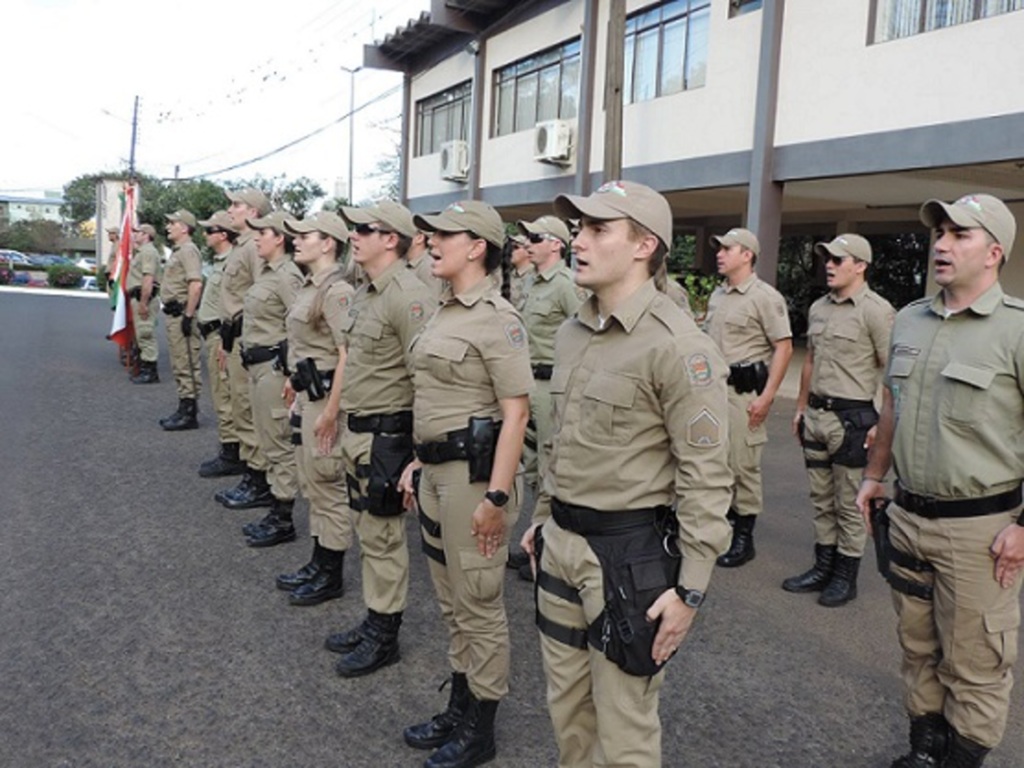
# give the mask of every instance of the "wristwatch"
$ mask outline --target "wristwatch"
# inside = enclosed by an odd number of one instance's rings
[[[504,507],[508,504],[509,498],[509,494],[500,490],[489,490],[485,493],[484,498],[491,502],[494,506],[499,508]]]
[[[698,590],[688,589],[681,586],[676,586],[675,591],[686,606],[696,609],[704,602],[705,594]]]

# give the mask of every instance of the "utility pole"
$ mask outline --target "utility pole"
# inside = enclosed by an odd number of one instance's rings
[[[620,179],[622,172],[622,127],[624,63],[626,0],[611,0],[606,54],[605,123],[605,148],[603,170],[603,178],[604,182]]]
[[[137,137],[139,98],[136,94],[134,101],[130,152],[129,163],[129,181],[134,184],[135,178],[135,156]]]
[[[355,74],[363,69],[362,65],[353,70],[341,65],[341,70],[349,74],[349,96],[348,127],[349,131],[348,142],[348,187],[346,191],[348,205],[355,205],[353,192],[354,176],[354,131],[355,109]]]

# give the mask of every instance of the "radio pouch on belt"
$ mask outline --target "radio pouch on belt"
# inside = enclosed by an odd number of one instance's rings
[[[878,423],[879,417],[873,407],[847,410],[836,413],[844,426],[844,436],[843,441],[836,453],[831,457],[834,464],[854,468],[866,467],[868,458],[865,442],[870,429]]]
[[[498,429],[493,419],[489,417],[471,417],[469,421],[469,433],[467,450],[470,482],[489,482],[493,466],[494,456],[498,433]]]
[[[391,517],[399,515],[403,512],[403,493],[397,488],[403,470],[413,459],[413,442],[411,434],[374,434],[372,440],[368,486],[368,513],[380,517]]]

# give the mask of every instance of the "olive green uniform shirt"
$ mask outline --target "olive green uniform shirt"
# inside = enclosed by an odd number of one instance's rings
[[[313,359],[318,370],[335,370],[339,357],[338,349],[347,346],[346,328],[349,308],[356,289],[339,277],[343,268],[339,266],[313,275],[307,275],[288,313],[286,321],[290,363],[293,370],[297,361],[307,358]],[[319,318],[315,309],[319,302],[320,307]],[[327,284],[330,277],[334,282]]]
[[[533,264],[529,264],[527,269],[520,273],[513,268],[511,272],[509,280],[510,286],[510,292],[509,301],[518,311],[522,312],[527,297],[529,293],[536,275],[536,270]]]
[[[408,269],[404,260],[398,260],[375,279],[359,287],[352,299],[344,329],[348,337],[348,347],[341,400],[342,411],[358,416],[392,413],[411,409],[413,404],[412,368],[408,350],[413,339],[433,311],[436,302],[430,289]]]
[[[781,294],[754,274],[738,286],[731,286],[726,282],[716,287],[709,299],[704,325],[705,329],[719,348],[729,364],[760,361],[768,363],[773,353],[773,343],[792,337],[786,304]]]
[[[221,308],[222,286],[225,267],[233,249],[229,249],[221,254],[214,253],[212,268],[207,278],[199,308],[197,312],[197,320],[201,323],[209,323],[221,319]]]
[[[839,300],[830,292],[813,303],[809,312],[808,347],[813,354],[813,361],[810,392],[823,396],[860,400],[874,400],[880,374],[887,364],[891,330],[895,312],[890,303],[866,286],[847,299]]]
[[[913,493],[945,499],[975,498],[1002,493],[1020,486],[1024,469],[1024,301],[1004,294],[998,282],[966,309],[946,317],[942,294],[911,303],[897,314],[894,324],[886,383],[893,396],[896,419],[892,457],[901,486]]]
[[[174,300],[178,300],[184,305],[188,298],[188,283],[196,281],[202,281],[202,271],[201,256],[199,250],[191,240],[187,240],[181,244],[174,246],[166,266],[161,287],[161,297],[164,303]]]
[[[432,292],[433,308],[439,303],[441,294],[444,286],[444,281],[437,278],[432,274],[431,265],[433,260],[428,253],[422,253],[415,263],[406,260],[407,268],[415,274],[428,288]]]
[[[688,316],[693,318],[693,313],[690,305],[688,293],[679,283],[674,280],[669,279],[666,284],[665,294]]]
[[[488,417],[501,421],[500,400],[528,395],[534,386],[525,329],[518,313],[487,277],[462,294],[455,296],[447,288],[440,308],[426,325],[413,346],[416,398],[414,413],[414,440],[419,443],[443,440],[447,432],[467,428],[469,416]]]
[[[583,291],[575,284],[571,270],[560,261],[547,270],[536,273],[522,310],[528,336],[531,361],[535,364],[552,364],[554,357],[554,341],[556,332],[564,321],[575,314],[585,298]]]
[[[728,464],[728,408],[726,382],[728,369],[719,351],[691,320],[648,280],[602,324],[594,296],[588,300],[575,317],[559,328],[551,386],[557,426],[534,520],[541,521],[550,515],[550,498],[605,511],[636,510],[663,505],[676,505],[682,561],[680,584],[691,589],[706,589],[718,555],[727,549],[731,534],[726,515],[732,497],[732,476]]]
[[[289,256],[285,255],[272,262],[263,262],[263,267],[245,296],[244,305],[243,344],[249,348],[259,346],[269,347],[277,345],[286,338],[285,318],[304,279],[302,273]]]
[[[141,288],[144,276],[149,275],[154,278],[154,283],[157,282],[160,268],[160,256],[152,242],[147,242],[140,247],[131,260],[126,287],[129,292],[137,287]]]
[[[223,279],[221,283],[221,321],[229,322],[243,311],[246,294],[260,272],[264,263],[257,253],[254,231],[247,231],[240,234],[235,243],[225,265]]]

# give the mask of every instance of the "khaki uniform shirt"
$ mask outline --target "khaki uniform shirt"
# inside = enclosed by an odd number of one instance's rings
[[[550,515],[550,498],[610,512],[676,504],[680,530],[680,545],[683,556],[680,584],[691,589],[706,589],[718,555],[727,549],[731,535],[726,515],[731,499],[733,478],[728,466],[728,436],[727,365],[710,339],[649,280],[601,324],[593,296],[558,332],[551,388],[557,425],[534,521],[541,521]]]
[[[174,300],[178,300],[184,305],[188,298],[188,283],[195,281],[202,281],[202,266],[200,252],[191,240],[187,240],[181,244],[174,246],[166,266],[161,287],[161,298],[164,303]]]
[[[144,276],[149,275],[153,277],[155,283],[157,282],[160,269],[160,255],[152,242],[147,242],[140,247],[131,260],[126,287],[129,291],[142,286]]]
[[[886,300],[865,285],[857,293],[844,300],[837,300],[831,292],[812,303],[809,313],[808,348],[814,354],[809,392],[822,396],[861,400],[874,400],[880,375],[887,363],[891,329],[895,311]]]
[[[432,291],[434,303],[434,308],[439,303],[441,294],[444,286],[444,281],[437,278],[432,274],[431,267],[432,260],[428,254],[424,252],[415,263],[410,262],[406,260],[407,268],[411,271]]]
[[[335,370],[339,359],[338,349],[347,346],[347,337],[344,330],[355,289],[340,277],[343,267],[339,266],[313,275],[307,275],[288,313],[286,321],[289,344],[289,360],[293,370],[297,361],[311,357],[320,371]],[[316,308],[319,303],[320,309],[318,318]],[[335,282],[327,284],[329,278]]]
[[[349,340],[340,405],[347,413],[359,416],[392,413],[411,409],[413,404],[412,369],[408,350],[413,339],[428,318],[435,303],[430,289],[408,269],[404,261],[398,260],[375,279],[359,287],[353,297],[344,327]]]
[[[972,498],[998,494],[1019,486],[1024,476],[1024,407],[1024,301],[1004,294],[998,282],[966,309],[946,317],[942,294],[910,303],[895,316],[886,384],[893,396],[896,420],[892,456],[900,484],[910,492],[945,499]]]
[[[554,341],[556,332],[564,321],[575,314],[584,300],[584,293],[575,283],[570,269],[560,261],[546,271],[537,272],[523,306],[522,312],[528,336],[531,361],[535,364],[551,364],[554,359]]]
[[[502,420],[499,400],[528,395],[534,386],[525,329],[518,313],[487,277],[462,294],[454,296],[448,288],[440,307],[413,344],[415,378],[414,439],[418,443],[442,440],[448,432],[467,428],[470,416]]]
[[[792,337],[786,304],[781,294],[754,274],[738,286],[729,286],[726,281],[715,289],[709,299],[704,328],[718,346],[729,364],[760,361],[768,363],[773,353],[773,343]]]
[[[221,321],[229,322],[243,311],[246,294],[261,271],[264,263],[258,255],[253,232],[248,231],[241,234],[236,241],[225,265],[223,279],[221,285]]]
[[[666,284],[666,289],[665,294],[688,316],[693,318],[693,313],[690,305],[687,291],[675,280],[669,279]]]
[[[286,338],[285,318],[304,279],[302,273],[289,256],[285,255],[272,262],[265,262],[255,281],[245,295],[242,343],[249,348],[260,346],[268,347],[277,345]]]
[[[221,307],[222,285],[225,267],[233,249],[229,249],[222,254],[214,254],[212,269],[207,278],[197,315],[198,323],[209,323],[221,319]]]
[[[529,264],[527,269],[521,273],[513,268],[510,275],[510,295],[509,300],[516,309],[521,312],[523,310],[525,302],[536,276],[536,270],[533,264]]]

